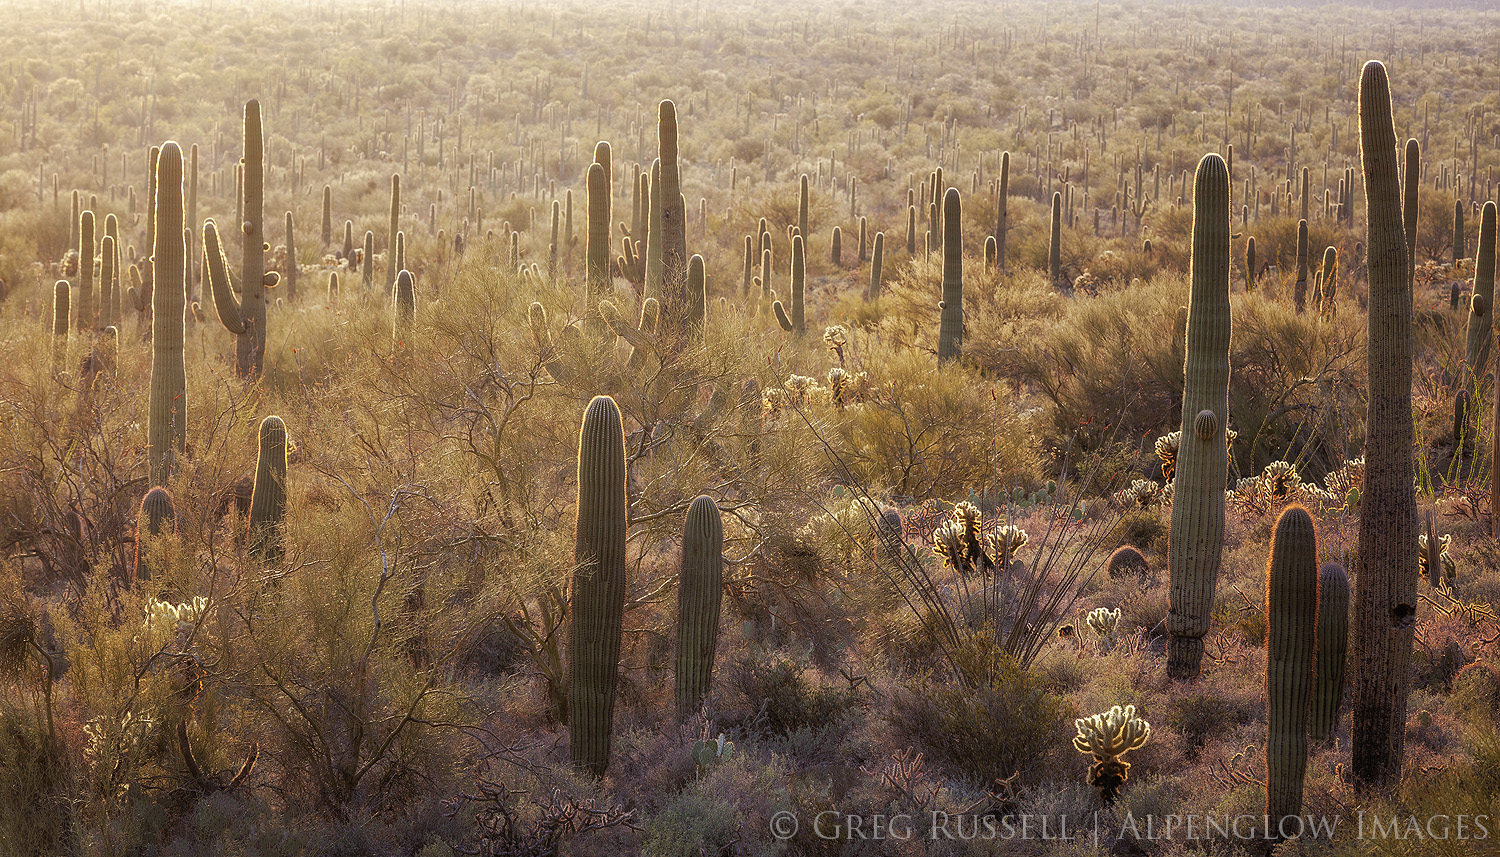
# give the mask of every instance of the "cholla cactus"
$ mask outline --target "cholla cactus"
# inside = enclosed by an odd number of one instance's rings
[[[1363,484],[1365,461],[1363,456],[1347,461],[1338,469],[1328,474],[1325,480],[1326,491],[1342,498],[1347,498],[1350,491],[1360,489]]]
[[[151,597],[147,599],[143,631],[148,636],[158,633],[179,633],[187,631],[196,626],[208,609],[208,600],[202,596],[197,596],[189,602],[174,604]]]
[[[772,387],[765,390],[762,395],[763,416],[769,419],[773,419],[781,414],[788,402],[788,394],[786,390],[781,388]]]
[[[981,531],[981,511],[971,503],[964,501],[956,505],[950,518],[935,529],[932,536],[934,553],[943,559],[947,565],[964,574],[976,572],[983,574],[994,566],[994,562],[986,551]]]
[[[1293,502],[1301,497],[1303,488],[1299,473],[1292,463],[1281,460],[1272,462],[1265,467],[1260,477],[1262,494],[1270,501],[1277,504]]]
[[[102,716],[94,717],[84,724],[83,729],[88,740],[85,750],[87,757],[102,769],[116,770],[128,769],[129,765],[147,746],[147,741],[156,725],[156,720],[149,715],[126,711],[116,725]]]
[[[1449,551],[1452,539],[1451,535],[1446,534],[1437,537],[1440,566],[1443,572],[1443,578],[1450,583],[1456,579],[1456,564],[1450,555]],[[1430,554],[1428,537],[1425,533],[1418,536],[1419,552],[1418,560],[1420,576],[1429,579],[1433,579],[1430,574]]]
[[[1181,430],[1177,430],[1158,438],[1155,443],[1155,453],[1163,462],[1161,467],[1163,476],[1169,483],[1173,480],[1175,473],[1175,463],[1180,441]]]
[[[821,388],[815,378],[793,374],[787,380],[784,385],[789,394],[789,403],[795,407],[799,407],[809,404]]]
[[[1108,712],[1074,721],[1078,732],[1072,743],[1080,753],[1092,755],[1094,763],[1090,768],[1087,783],[1099,790],[1105,803],[1112,803],[1118,796],[1119,790],[1127,780],[1130,764],[1121,758],[1128,751],[1142,747],[1150,737],[1151,729],[1149,723],[1137,717],[1134,704],[1123,707],[1115,706]]]
[[[1092,610],[1086,617],[1086,623],[1098,636],[1107,640],[1112,639],[1116,632],[1122,615],[1121,610],[1117,608],[1113,610],[1103,607]]]
[[[835,325],[826,328],[823,335],[824,341],[837,358],[841,367],[844,365],[844,347],[847,343],[847,330],[841,325]]]
[[[1131,484],[1114,495],[1115,501],[1125,508],[1147,510],[1164,504],[1166,493],[1164,487],[1150,480],[1136,479]],[[1165,487],[1170,488],[1170,483]]]
[[[998,528],[994,535],[987,540],[994,553],[1001,558],[1002,568],[1008,567],[1010,561],[1016,551],[1027,544],[1029,538],[1027,533],[1019,527],[1008,524]]]
[[[848,372],[841,368],[835,367],[829,370],[827,377],[828,390],[835,406],[842,407],[848,402],[847,395],[850,376]]]

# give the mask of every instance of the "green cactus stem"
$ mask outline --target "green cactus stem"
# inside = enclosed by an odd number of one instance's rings
[[[704,260],[701,255],[695,254],[689,260],[687,276],[687,319],[689,324],[700,329],[705,326],[707,302],[706,274]]]
[[[330,303],[335,302],[338,296],[340,285],[337,271],[330,271],[328,276],[326,292],[327,298]]]
[[[1413,289],[1416,263],[1416,245],[1420,206],[1421,147],[1416,139],[1408,139],[1405,145],[1401,197],[1403,223],[1407,262],[1406,278],[1409,284]]]
[[[361,288],[367,294],[373,290],[375,278],[374,271],[374,237],[372,231],[367,230],[364,237],[361,267]]]
[[[909,205],[908,208],[906,243],[908,256],[914,256],[917,251],[917,214],[915,205]]]
[[[163,570],[156,561],[160,558],[156,542],[161,536],[174,534],[176,530],[176,517],[174,501],[169,491],[165,487],[155,486],[142,499],[138,512],[134,561],[132,567],[132,581],[161,579]]]
[[[871,260],[871,266],[870,283],[868,295],[871,300],[879,298],[882,290],[883,282],[884,232],[876,232],[874,239]]]
[[[676,699],[679,716],[689,716],[697,711],[709,690],[716,648],[722,592],[723,529],[720,511],[713,498],[699,495],[690,505],[684,522],[681,572],[678,603],[678,641],[676,675]]]
[[[1478,248],[1476,255],[1471,304],[1467,325],[1466,363],[1469,374],[1469,387],[1479,383],[1484,377],[1492,345],[1493,335],[1492,315],[1496,269],[1496,240],[1497,212],[1495,202],[1487,201],[1482,209]]]
[[[1454,206],[1453,231],[1452,262],[1456,267],[1466,256],[1466,237],[1464,231],[1465,226],[1464,219],[1464,204],[1462,200],[1455,200]]]
[[[791,305],[790,314],[779,299],[773,303],[773,311],[782,329],[799,337],[805,336],[806,331],[804,309],[805,271],[805,251],[802,236],[798,235],[792,239],[792,249],[790,279]]]
[[[1326,317],[1331,316],[1334,311],[1334,301],[1337,291],[1338,258],[1336,248],[1330,245],[1324,252],[1321,275],[1321,302],[1318,308],[1320,313]]]
[[[959,358],[962,348],[964,313],[963,309],[962,226],[960,194],[956,188],[949,188],[944,195],[943,227],[945,232],[943,247],[942,298],[937,358],[940,365]]]
[[[1256,241],[1254,236],[1249,236],[1247,240],[1245,259],[1245,278],[1247,291],[1253,291],[1256,279]]]
[[[605,395],[593,398],[583,417],[579,441],[576,537],[571,599],[569,718],[569,759],[600,778],[608,768],[622,634],[622,619],[626,586],[626,541],[628,525],[628,506],[623,421],[615,401]]]
[[[800,176],[799,185],[798,208],[798,216],[797,225],[798,233],[805,237],[808,235],[809,223],[810,197],[809,177],[804,173]]]
[[[248,529],[249,552],[252,557],[269,566],[276,566],[281,563],[284,552],[284,525],[286,509],[286,488],[288,444],[285,424],[279,416],[271,415],[263,419],[259,428],[259,451],[251,498]]]
[[[66,351],[70,328],[70,309],[71,303],[70,286],[67,280],[59,280],[55,282],[52,309],[52,325],[54,360],[60,362]]]
[[[1285,508],[1276,524],[1267,574],[1268,657],[1267,668],[1268,730],[1267,749],[1267,813],[1272,839],[1276,839],[1282,819],[1300,814],[1308,754],[1308,720],[1315,662],[1315,642],[1318,620],[1317,540],[1314,523],[1305,508],[1295,505]]]
[[[114,214],[107,214],[105,220],[105,239],[101,241],[101,254],[108,254],[102,259],[101,272],[101,311],[104,317],[103,323],[116,326],[121,326],[124,294],[121,288],[122,260],[122,246],[120,241],[118,220]]]
[[[1193,198],[1194,216],[1190,298],[1186,334],[1185,380],[1180,440],[1176,463],[1169,549],[1170,609],[1165,623],[1168,631],[1168,675],[1179,680],[1198,677],[1222,550],[1228,458],[1225,434],[1228,424],[1229,349],[1231,333],[1229,288],[1230,202],[1228,172],[1223,158],[1209,153],[1197,165]]]
[[[835,226],[832,230],[830,252],[830,264],[836,268],[841,267],[842,243],[842,236],[841,227]]]
[[[1366,465],[1361,508],[1351,647],[1355,653],[1351,715],[1352,775],[1363,786],[1395,786],[1400,780],[1415,622],[1415,573],[1417,565],[1417,523],[1412,452],[1415,440],[1411,398],[1413,356],[1411,335],[1412,289],[1401,203],[1389,80],[1383,64],[1371,60],[1362,71],[1359,102],[1362,162],[1367,201],[1369,296],[1368,321],[1368,394],[1365,455]]]
[[[1344,692],[1344,674],[1348,643],[1349,615],[1349,581],[1347,573],[1341,564],[1331,561],[1323,564],[1318,573],[1316,652],[1313,693],[1308,725],[1309,738],[1318,741],[1327,740],[1336,729]]]
[[[1061,194],[1054,191],[1051,207],[1051,229],[1049,243],[1049,280],[1055,288],[1059,288],[1063,285],[1062,281],[1061,258]]]
[[[180,145],[168,141],[161,148],[157,162],[155,219],[157,226],[153,251],[155,284],[152,293],[152,358],[148,410],[148,455],[151,485],[167,485],[185,448],[186,398],[184,323],[186,308],[186,247],[184,242],[183,161]]]

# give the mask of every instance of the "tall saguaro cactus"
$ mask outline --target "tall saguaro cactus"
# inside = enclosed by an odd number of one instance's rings
[[[956,359],[961,355],[963,331],[962,228],[960,195],[956,188],[949,188],[944,195],[943,227],[945,232],[943,248],[942,298],[937,359],[940,364]]]
[[[688,256],[686,248],[686,213],[681,191],[678,158],[678,124],[675,103],[664,99],[659,106],[658,128],[661,169],[659,183],[654,175],[652,189],[661,218],[661,237],[662,304],[666,317],[674,325],[685,316],[687,301],[685,297]]]
[[[882,230],[876,233],[874,238],[871,265],[870,283],[868,297],[873,300],[879,297],[882,289],[883,264],[884,258],[884,234]]]
[[[245,103],[243,174],[240,200],[242,205],[242,257],[239,301],[234,298],[216,228],[210,220],[204,223],[205,275],[209,281],[219,319],[226,329],[236,336],[236,373],[242,377],[257,377],[263,369],[266,338],[266,285],[274,286],[278,280],[265,272],[263,209],[264,148],[260,104],[256,99]]]
[[[805,276],[805,246],[801,235],[796,235],[792,240],[791,268],[789,285],[791,305],[790,315],[780,300],[774,301],[772,308],[780,326],[786,331],[800,337],[806,334],[804,308]]]
[[[586,180],[588,212],[586,244],[586,303],[589,328],[596,338],[603,339],[609,332],[597,314],[597,302],[608,296],[611,288],[610,261],[611,192],[608,172],[604,164],[596,162],[589,167]]]
[[[184,323],[186,308],[186,249],[184,241],[183,156],[179,144],[169,141],[161,147],[157,160],[154,219],[156,223],[153,250],[154,287],[152,291],[152,362],[148,407],[148,456],[151,485],[167,485],[185,446],[186,384],[185,376]]]
[[[286,486],[288,445],[285,423],[279,416],[272,415],[264,418],[259,427],[259,449],[256,472],[253,485],[248,526],[250,555],[268,565],[279,565],[284,553],[283,533],[286,507]]]
[[[1407,258],[1407,280],[1414,289],[1415,262],[1420,200],[1421,146],[1416,139],[1412,138],[1405,143],[1403,179],[1401,200],[1405,242]]]
[[[1062,284],[1061,261],[1061,196],[1060,192],[1054,192],[1051,204],[1051,227],[1049,245],[1049,280],[1054,288],[1060,288]]]
[[[400,175],[393,172],[390,183],[389,227],[387,251],[388,255],[387,266],[387,275],[385,287],[388,296],[394,291],[399,269],[396,264],[396,252],[397,236],[400,231],[401,194]]]
[[[1228,458],[1225,432],[1228,424],[1229,351],[1231,328],[1229,289],[1230,251],[1230,198],[1227,165],[1218,154],[1208,154],[1199,163],[1195,177],[1191,288],[1186,334],[1185,379],[1180,441],[1176,465],[1169,549],[1170,608],[1166,621],[1168,633],[1168,674],[1175,679],[1191,679],[1198,676],[1222,551]]]
[[[1267,756],[1267,814],[1274,839],[1284,818],[1300,814],[1308,754],[1308,721],[1313,680],[1318,606],[1317,540],[1314,524],[1306,509],[1293,505],[1284,510],[1276,524],[1267,576],[1268,655],[1267,672],[1268,727]]]
[[[626,585],[626,541],[628,525],[628,507],[623,422],[618,406],[609,396],[595,396],[586,409],[581,426],[578,459],[578,495],[574,567],[571,595],[569,737],[570,759],[597,777],[605,773],[609,760],[622,633],[622,619]]]
[[[721,513],[714,500],[707,496],[699,496],[690,504],[684,524],[681,572],[678,603],[678,644],[676,666],[676,704],[680,716],[690,715],[698,709],[709,689],[716,648],[722,592],[723,532]]]
[[[1360,519],[1352,647],[1355,652],[1351,717],[1352,773],[1356,782],[1368,786],[1394,787],[1400,781],[1415,618],[1415,589],[1418,527],[1413,484],[1414,428],[1411,401],[1413,357],[1410,329],[1412,294],[1401,202],[1389,81],[1384,65],[1374,60],[1364,66],[1360,85],[1359,108],[1362,162],[1367,199],[1369,295],[1366,469]]]
[[[994,236],[996,243],[996,268],[1001,271],[1006,271],[1006,254],[1008,223],[1008,190],[1010,163],[1010,152],[1002,152],[997,192],[997,216]]]
[[[94,269],[96,221],[94,212],[90,210],[81,211],[78,227],[80,239],[77,248],[79,259],[79,271],[78,275],[79,295],[76,304],[76,329],[87,336],[95,329],[95,296]]]
[[[1492,345],[1493,328],[1492,321],[1496,267],[1496,242],[1497,210],[1494,201],[1487,201],[1482,210],[1470,312],[1467,326],[1466,363],[1470,376],[1469,387],[1479,383],[1484,377]]]

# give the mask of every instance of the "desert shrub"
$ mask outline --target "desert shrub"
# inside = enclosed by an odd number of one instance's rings
[[[1038,676],[1020,667],[1013,659],[986,641],[976,640],[962,654],[984,678],[977,686],[940,680],[930,674],[907,683],[894,695],[887,716],[900,739],[922,750],[929,758],[957,774],[980,784],[1021,774],[1023,782],[1032,782],[1048,769],[1048,761],[1064,741],[1069,708]]]
[[[1192,756],[1202,747],[1209,737],[1229,728],[1250,722],[1255,713],[1240,700],[1207,693],[1195,693],[1176,698],[1169,703],[1164,720],[1166,726],[1180,733],[1185,740],[1188,753]]]
[[[773,736],[783,735],[803,729],[821,729],[839,722],[860,704],[861,698],[857,691],[809,681],[804,667],[783,656],[774,656],[762,662],[752,655],[739,660],[731,670],[732,682],[756,710],[753,720],[745,725],[761,733]]]

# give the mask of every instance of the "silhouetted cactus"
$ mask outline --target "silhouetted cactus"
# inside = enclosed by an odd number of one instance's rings
[[[997,192],[997,211],[996,226],[993,235],[996,242],[996,255],[995,264],[1000,271],[1006,270],[1006,253],[1008,226],[1008,189],[1010,165],[1010,152],[1003,152],[1001,158],[1000,173]]]
[[[1361,505],[1352,648],[1356,653],[1351,714],[1352,773],[1357,783],[1392,786],[1400,781],[1415,618],[1416,516],[1412,451],[1415,442],[1411,398],[1412,374],[1412,289],[1402,212],[1389,81],[1383,64],[1372,60],[1363,67],[1359,104],[1362,160],[1367,201],[1369,296],[1368,321],[1368,392],[1364,490]]]
[[[789,314],[780,300],[773,302],[773,310],[779,323],[784,330],[800,337],[805,336],[806,331],[804,311],[805,270],[805,251],[802,236],[797,235],[792,240],[790,287],[791,310]]]
[[[716,648],[722,591],[723,529],[720,511],[711,497],[699,496],[689,506],[684,525],[678,605],[678,639],[676,681],[676,699],[679,717],[696,713],[709,690]]]
[[[411,272],[403,269],[398,273],[394,291],[394,311],[393,334],[398,345],[409,344],[415,311],[414,278]]]
[[[248,527],[249,555],[267,565],[275,566],[280,564],[284,553],[284,527],[286,508],[286,488],[288,444],[285,424],[279,416],[272,415],[264,418],[259,426],[259,451],[251,498]]]
[[[877,232],[874,238],[871,266],[870,284],[868,294],[870,299],[879,298],[883,284],[884,232]]]
[[[185,448],[186,392],[184,343],[184,321],[186,309],[186,248],[184,242],[183,165],[181,148],[174,142],[167,142],[161,147],[157,161],[155,220],[157,225],[153,252],[155,281],[152,293],[152,364],[148,410],[148,453],[151,485],[167,485]]]
[[[626,580],[626,545],[628,507],[623,422],[613,398],[598,396],[591,401],[583,417],[579,443],[576,538],[571,598],[569,731],[571,760],[599,778],[608,768],[621,642]]]
[[[1052,285],[1057,288],[1062,286],[1061,257],[1061,193],[1054,192],[1051,205],[1051,229],[1049,243],[1049,279]]]
[[[678,124],[675,104],[670,100],[664,100],[659,104],[658,127],[660,167],[660,180],[653,175],[653,193],[656,197],[661,219],[661,262],[663,286],[662,300],[665,317],[671,324],[685,317],[687,309],[685,296],[687,263],[685,206],[681,193],[678,153]]]
[[[293,213],[288,210],[285,214],[286,250],[286,284],[287,288],[286,301],[294,301],[297,296],[298,270]]]
[[[389,221],[388,244],[387,275],[385,287],[388,295],[394,290],[400,269],[397,265],[396,252],[397,236],[400,231],[401,190],[399,174],[392,174],[390,184]]]
[[[1278,839],[1277,830],[1283,818],[1300,814],[1308,753],[1308,719],[1313,680],[1318,604],[1317,540],[1314,524],[1306,509],[1295,505],[1285,508],[1276,524],[1267,573],[1268,662],[1267,667],[1268,733],[1267,750],[1267,806],[1271,838]]]
[[[963,294],[961,208],[960,195],[956,188],[948,188],[944,198],[944,231],[941,314],[937,356],[939,364],[958,358],[961,354],[964,322]]]
[[[706,294],[706,274],[703,256],[696,254],[689,259],[687,275],[687,320],[689,324],[701,329],[705,326],[707,301]]]
[[[145,495],[139,507],[136,528],[135,552],[132,573],[134,581],[159,579],[163,570],[156,563],[156,547],[153,541],[162,535],[176,533],[176,517],[174,501],[169,491],[161,486],[155,486]]]
[[[255,99],[246,102],[244,110],[244,172],[240,199],[244,218],[240,226],[243,241],[239,300],[234,299],[217,232],[210,220],[204,224],[205,275],[209,282],[219,319],[226,329],[236,336],[236,372],[242,377],[256,377],[263,371],[266,336],[266,288],[279,282],[273,273],[267,274],[264,263],[263,190],[264,155],[260,105]],[[212,232],[214,248],[209,246]]]
[[[1315,679],[1307,732],[1312,740],[1324,741],[1335,731],[1344,691],[1344,675],[1348,641],[1349,615],[1349,582],[1347,573],[1341,564],[1329,561],[1323,564],[1318,573],[1316,654],[1315,659]]]
[[[71,305],[70,286],[67,280],[59,280],[55,282],[52,309],[51,329],[53,336],[53,354],[55,363],[65,357],[70,328],[70,309]]]
[[[76,248],[79,257],[78,290],[78,299],[76,303],[76,330],[87,335],[91,334],[96,326],[95,316],[96,312],[94,270],[96,221],[94,213],[88,210],[81,212],[78,227],[79,236]]]
[[[1421,171],[1420,146],[1416,139],[1408,139],[1404,153],[1404,166],[1400,201],[1402,214],[1407,263],[1406,277],[1410,287],[1414,288],[1414,278],[1416,263],[1416,243],[1419,219]]]
[[[1297,272],[1294,290],[1294,305],[1297,312],[1301,313],[1305,310],[1308,282],[1308,222],[1304,219],[1298,223],[1296,262]]]
[[[605,326],[597,317],[597,302],[611,292],[610,262],[611,192],[608,172],[603,164],[596,162],[590,166],[586,177],[588,210],[585,275],[587,312],[585,326],[596,337],[602,337],[606,334]],[[608,153],[607,144],[599,143]]]
[[[1469,373],[1469,386],[1479,383],[1484,377],[1492,346],[1493,334],[1492,318],[1496,269],[1496,241],[1497,211],[1494,201],[1487,201],[1482,211],[1470,309],[1467,325],[1466,365]]]
[[[1228,459],[1225,432],[1228,426],[1229,349],[1231,330],[1229,289],[1230,201],[1227,166],[1221,157],[1212,153],[1201,160],[1195,177],[1193,243],[1190,265],[1192,282],[1186,333],[1185,381],[1180,440],[1176,463],[1169,549],[1170,609],[1166,621],[1168,637],[1168,675],[1178,679],[1193,679],[1199,674],[1222,548]]]

